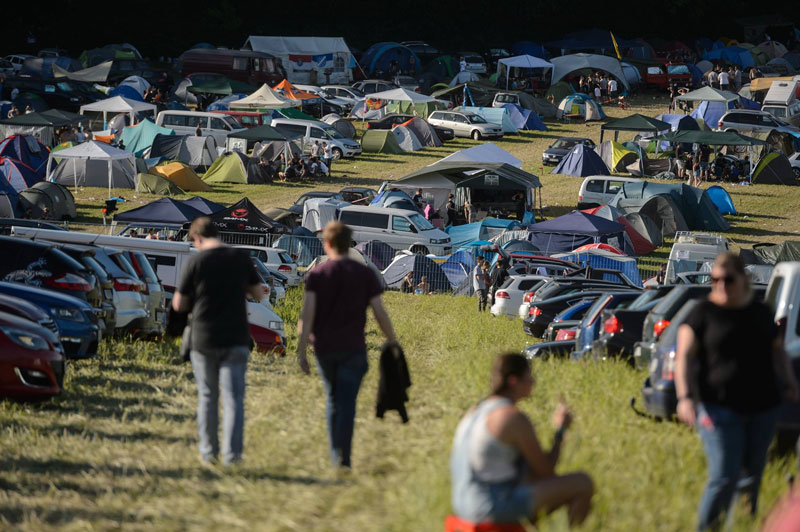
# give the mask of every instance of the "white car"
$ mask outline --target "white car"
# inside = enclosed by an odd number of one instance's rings
[[[326,85],[321,87],[324,90],[328,93],[340,99],[348,101],[354,106],[359,102],[365,99],[365,94],[355,88],[342,85]]]
[[[14,71],[20,71],[24,64],[27,59],[34,58],[35,56],[27,54],[15,54],[13,55],[9,55],[4,58],[6,61],[10,62],[13,67]]]
[[[533,274],[510,276],[505,283],[496,290],[494,299],[490,311],[494,316],[503,315],[515,317],[520,315],[524,294],[541,281],[549,278],[549,276]]]
[[[347,110],[351,110],[354,105],[353,99],[347,99],[341,98],[318,86],[298,84],[294,86],[299,89],[324,99],[326,102],[343,107]]]
[[[459,111],[434,111],[428,118],[428,123],[435,126],[453,129],[455,136],[471,138],[475,140],[480,140],[486,138],[499,138],[503,136],[503,131],[500,126],[488,122],[482,117],[474,113]]]
[[[800,179],[800,152],[796,152],[790,156],[789,159],[795,178]]]
[[[289,286],[298,286],[303,278],[298,271],[298,266],[286,250],[259,246],[244,246],[234,246],[247,250],[252,257],[256,257],[266,266],[268,270],[277,272],[287,277]]]

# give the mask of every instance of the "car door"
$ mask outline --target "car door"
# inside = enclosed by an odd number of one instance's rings
[[[451,113],[452,119],[452,124],[451,126],[457,134],[458,133],[462,136],[470,136],[470,125],[467,119],[462,114]]]
[[[398,215],[391,215],[392,221],[391,231],[393,234],[395,240],[405,248],[415,243],[417,230],[413,224],[406,217]]]

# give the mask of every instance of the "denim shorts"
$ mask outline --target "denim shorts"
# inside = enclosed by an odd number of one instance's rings
[[[510,482],[506,483],[494,484],[488,486],[487,496],[491,507],[491,521],[497,523],[509,523],[518,522],[531,516],[534,508],[533,499],[533,487],[529,484],[523,484],[515,482]]]

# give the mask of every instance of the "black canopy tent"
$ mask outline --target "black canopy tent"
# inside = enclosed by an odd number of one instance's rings
[[[620,130],[621,131],[648,132],[656,134],[664,131],[668,131],[672,128],[670,124],[657,119],[645,116],[637,113],[624,118],[611,121],[602,125],[601,129],[600,144],[602,144],[605,131],[614,131],[614,141],[617,141]]]
[[[752,174],[754,167],[754,159],[753,146],[764,146],[769,144],[765,141],[733,132],[700,131],[698,130],[680,130],[669,132],[665,134],[658,136],[653,139],[656,143],[656,149],[658,149],[659,141],[665,141],[673,144],[678,143],[700,144],[715,147],[715,151],[720,146],[748,146],[750,153],[750,169],[749,174]]]
[[[218,229],[222,241],[233,244],[259,245],[264,246],[269,245],[267,234],[280,234],[289,232],[288,228],[265,215],[247,197],[243,199],[227,208],[211,215],[210,219]]]
[[[242,139],[246,142],[244,146],[234,140],[229,140],[228,146],[230,150],[239,147],[244,147],[241,151],[246,152],[253,148],[256,143],[261,143],[262,148],[272,147],[268,151],[270,155],[269,159],[276,159],[278,154],[283,153],[286,161],[291,160],[292,156],[296,154],[303,154],[302,135],[286,133],[268,125],[264,125],[257,127],[243,130],[229,134],[228,139]],[[253,152],[254,157],[262,154]]]

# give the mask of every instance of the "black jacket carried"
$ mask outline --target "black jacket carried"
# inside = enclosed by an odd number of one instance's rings
[[[408,400],[407,389],[411,386],[410,376],[402,348],[398,345],[386,343],[383,347],[380,358],[380,372],[377,399],[376,412],[377,417],[382,418],[385,412],[391,410],[398,410],[403,423],[407,423],[408,419],[405,404]]]

